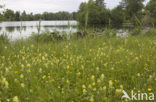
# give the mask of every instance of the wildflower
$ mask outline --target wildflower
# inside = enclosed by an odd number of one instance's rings
[[[80,76],[82,74],[79,72],[78,71],[77,76]]]
[[[115,92],[117,94],[121,94],[122,93],[122,89],[116,89]]]
[[[87,85],[89,86],[87,87],[91,89],[93,87],[91,85]]]
[[[59,89],[62,87],[58,86]]]
[[[2,80],[2,84],[6,87],[4,88],[10,88],[8,87],[9,85],[9,84],[7,80],[5,79],[7,78],[3,78]]]
[[[21,67],[24,68],[24,65],[22,63]]]
[[[153,89],[149,88],[148,87],[148,91],[151,91]]]
[[[106,86],[104,86],[103,89],[103,91],[106,91]]]
[[[101,80],[103,80],[105,76],[104,75],[103,73],[101,76]]]
[[[119,81],[115,80],[116,83]]]
[[[87,92],[87,90],[85,89],[83,89],[83,94],[86,94]]]
[[[40,68],[39,71],[39,73],[42,73],[42,68]]]
[[[14,98],[13,96],[13,102],[20,102],[20,101],[16,95]]]
[[[39,55],[39,57],[43,55],[40,53],[39,53],[38,57]]]
[[[95,86],[97,84],[94,82],[93,81],[92,86]]]
[[[113,83],[111,79],[109,82],[109,87],[112,88],[113,87]]]
[[[120,85],[120,88],[123,89],[123,85]]]
[[[4,86],[5,84],[5,88],[10,88],[8,87],[9,85],[8,81],[5,81]]]
[[[7,102],[10,102],[10,99],[7,99]],[[1,101],[0,100],[0,102],[1,102]]]
[[[23,83],[21,83],[21,87],[24,88],[25,86],[25,84]]]
[[[99,72],[99,67],[98,68],[97,66],[96,71]]]
[[[42,60],[45,60],[45,58],[46,57],[42,56]]]
[[[140,73],[138,73],[137,75],[139,78],[140,74]]]
[[[85,89],[87,87],[84,85],[82,85],[82,88]]]
[[[101,80],[99,79],[98,78],[97,83],[101,83]]]
[[[17,82],[19,80],[15,79],[14,78],[14,82]]]
[[[42,79],[45,79],[46,77],[46,75],[44,75],[43,74]]]
[[[69,65],[68,64],[67,69],[69,69]]]
[[[93,76],[92,74],[91,79],[94,80],[95,78],[94,74]]]
[[[70,83],[68,79],[66,82],[69,83]]]
[[[96,91],[96,88],[93,88],[93,91]]]
[[[27,64],[27,67],[30,67],[30,64]]]
[[[94,97],[92,96],[91,95],[90,102],[94,102]]]
[[[24,75],[22,74],[21,73],[20,78],[24,78]]]

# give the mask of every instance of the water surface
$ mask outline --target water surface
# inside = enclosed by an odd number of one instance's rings
[[[37,33],[37,26],[39,25],[39,21],[13,21],[9,22],[1,22],[0,25],[0,34],[4,34],[4,33],[8,35],[9,37],[9,38],[13,39],[26,38],[30,36],[31,36],[32,33]],[[75,32],[77,31],[75,26],[77,25],[77,22],[75,21],[41,21],[41,32],[50,31],[48,32],[53,32],[55,30],[62,32],[63,31],[68,32],[72,31],[70,32]]]

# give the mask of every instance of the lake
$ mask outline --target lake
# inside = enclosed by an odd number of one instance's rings
[[[0,34],[7,34],[11,40],[12,39],[26,38],[30,36],[31,36],[32,33],[37,33],[37,26],[39,25],[39,21],[11,21],[9,22],[1,22],[0,25]],[[77,31],[76,27],[77,23],[77,21],[41,21],[41,32],[49,31],[52,32],[55,30],[62,32],[63,31],[68,32],[72,31],[70,32],[75,32]],[[70,24],[71,26],[69,27],[68,25]]]

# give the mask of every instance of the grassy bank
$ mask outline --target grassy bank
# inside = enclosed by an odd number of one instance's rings
[[[131,36],[127,38],[111,37],[108,38],[104,37],[87,37],[82,39],[72,40],[67,40],[59,42],[50,42],[44,43],[42,42],[36,43],[29,40],[23,41],[18,41],[12,44],[6,43],[1,44],[0,49],[0,102],[7,102],[11,101],[16,102],[121,102],[122,91],[123,89],[130,94],[130,91],[133,90],[137,93],[139,91],[145,93],[156,93],[156,35],[150,36]]]

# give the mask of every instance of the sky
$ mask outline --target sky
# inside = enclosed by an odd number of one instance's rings
[[[89,1],[87,0],[0,0],[0,4],[4,4],[6,5],[5,8],[11,9],[15,11],[21,11],[21,12],[25,10],[26,12],[31,13],[29,12],[38,13],[42,13],[46,11],[47,12],[51,12],[66,11],[70,12],[77,11],[79,8],[80,3],[82,2]],[[106,6],[111,9],[117,6],[121,0],[105,0]],[[148,0],[145,1],[148,2]]]

